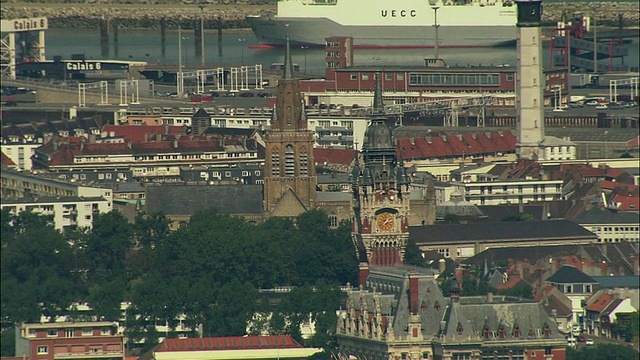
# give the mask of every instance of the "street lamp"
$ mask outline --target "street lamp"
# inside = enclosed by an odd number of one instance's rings
[[[241,66],[244,66],[244,44],[246,40],[245,38],[242,38],[237,40],[241,43]]]
[[[429,4],[434,11],[434,25],[433,25],[435,29],[435,46],[434,44],[435,59],[439,59],[439,26],[437,18],[437,11],[439,8],[437,5],[438,0],[429,0]]]
[[[306,75],[307,69],[307,52],[308,46],[301,46],[301,50],[302,48],[304,51],[304,71]]]

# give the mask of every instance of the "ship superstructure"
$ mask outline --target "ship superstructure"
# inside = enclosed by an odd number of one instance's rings
[[[516,34],[516,7],[512,0],[439,0],[433,1],[391,0],[280,0],[277,4],[277,14],[270,16],[251,16],[247,19],[260,42],[268,44],[282,45],[287,34],[292,43],[323,46],[327,37],[336,36],[352,37],[357,45],[409,47],[428,47],[434,45],[436,23],[439,29],[438,40],[439,46],[491,46],[515,44]]]

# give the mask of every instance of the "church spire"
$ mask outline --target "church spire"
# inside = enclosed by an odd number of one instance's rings
[[[384,113],[383,96],[382,98],[381,80],[380,73],[381,72],[377,71],[374,78],[375,80],[375,85],[373,105],[373,113],[376,114],[380,114]]]
[[[293,64],[291,58],[290,44],[290,40],[289,35],[286,35],[286,49],[284,63],[283,75],[283,79],[292,79],[293,77]]]

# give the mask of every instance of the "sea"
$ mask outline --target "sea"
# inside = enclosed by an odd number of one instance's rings
[[[71,59],[73,55],[81,54],[87,59],[141,61],[151,64],[169,65],[178,63],[178,48],[179,36],[177,30],[167,30],[163,49],[160,29],[119,29],[117,45],[111,37],[108,48],[101,46],[99,29],[47,29],[45,36],[46,58],[51,59],[58,54],[64,59]],[[282,63],[284,59],[284,52],[282,48],[263,48],[250,29],[230,29],[223,30],[220,42],[216,30],[204,31],[205,53],[205,68],[262,64],[266,69],[276,63]],[[496,48],[439,48],[439,57],[450,66],[516,66],[516,51],[515,47]],[[434,58],[434,48],[420,49],[354,49],[354,66],[424,66],[424,58]],[[324,48],[292,47],[292,61],[305,73],[322,75],[325,71],[325,52]],[[180,34],[182,38],[182,60],[185,68],[197,66],[201,68],[201,56],[196,53],[196,41],[193,31],[183,30]],[[614,63],[624,62],[633,68],[638,68],[640,60],[639,39],[634,39],[626,45],[629,49],[629,55],[623,59],[615,59]],[[542,49],[546,67],[549,61],[549,49]],[[601,64],[607,64],[607,60],[601,60]]]

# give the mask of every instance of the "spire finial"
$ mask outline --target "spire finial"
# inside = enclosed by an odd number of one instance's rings
[[[380,71],[376,71],[375,76],[375,86],[374,97],[373,108],[375,112],[381,113],[383,109],[382,91],[381,86],[381,80]]]
[[[289,79],[293,78],[293,64],[291,60],[290,43],[290,39],[288,33],[286,36],[286,49],[284,62],[283,77],[285,79]]]

